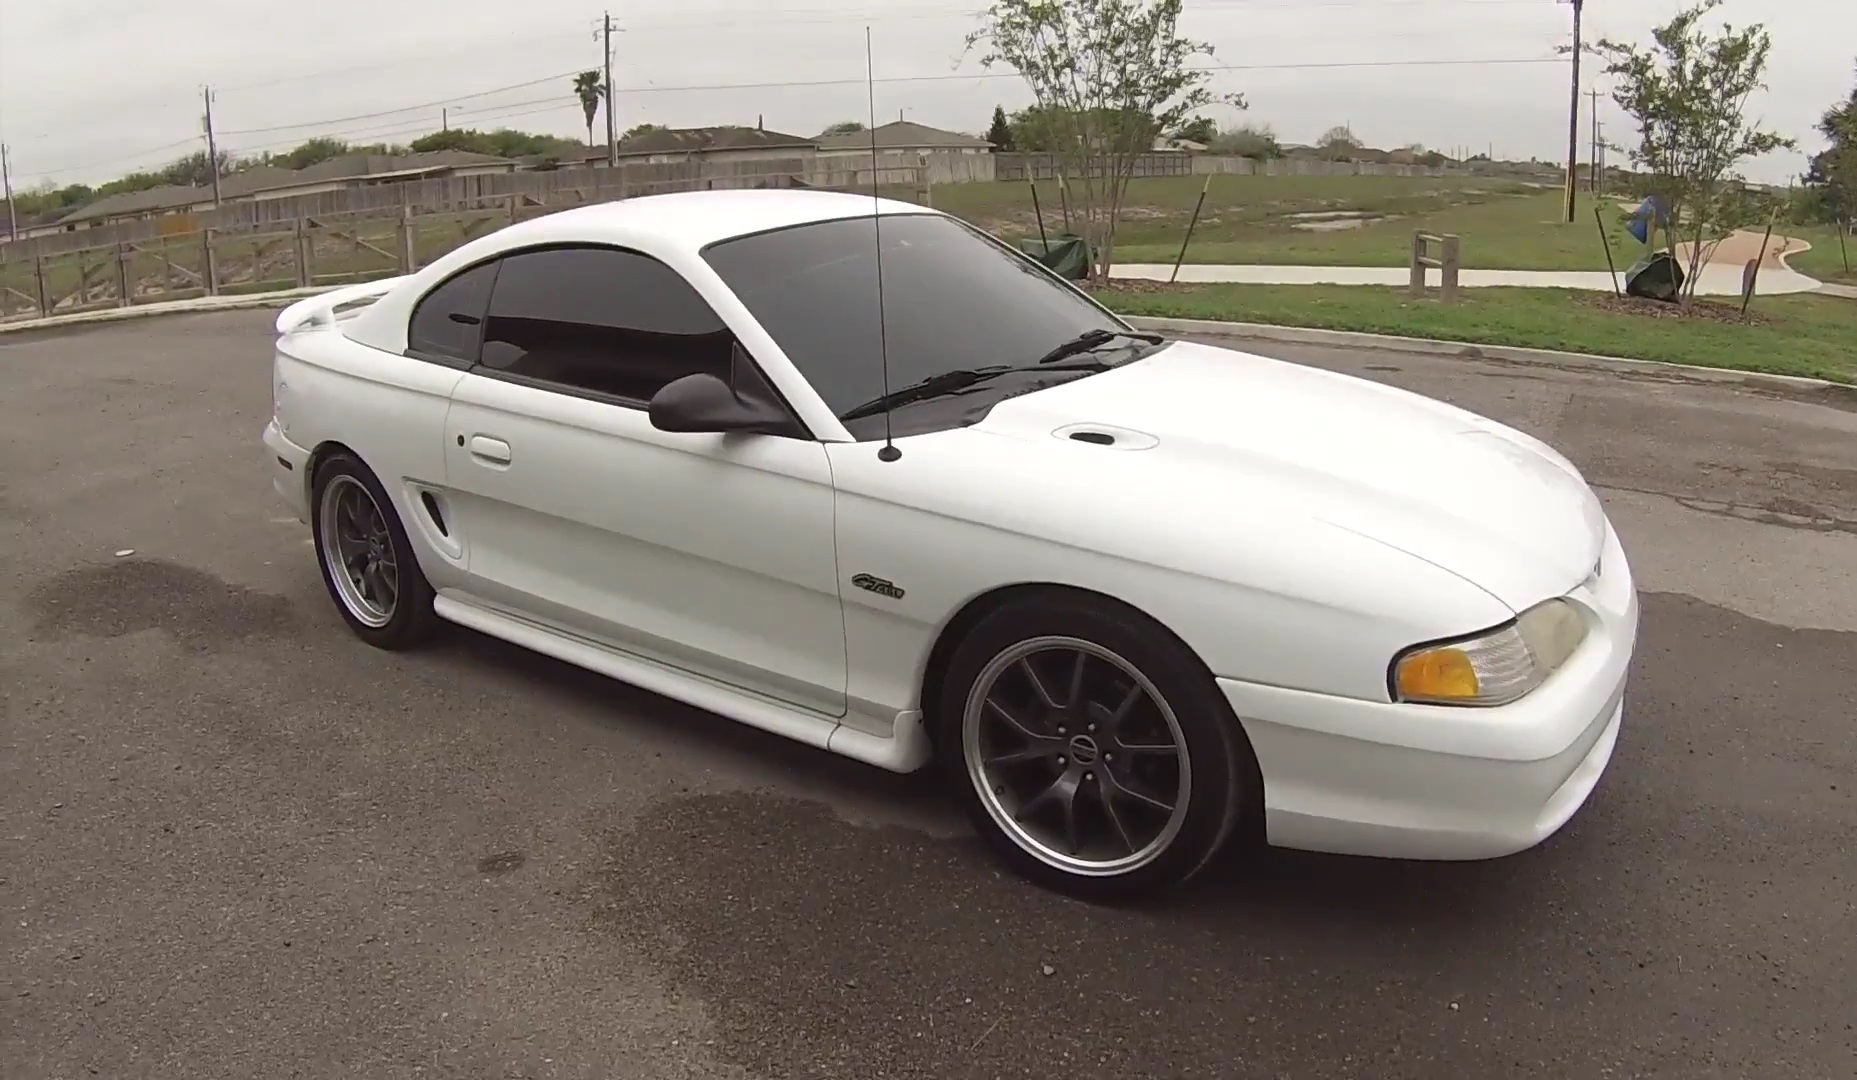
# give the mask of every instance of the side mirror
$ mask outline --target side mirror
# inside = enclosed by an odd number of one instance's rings
[[[787,434],[793,422],[779,409],[756,399],[739,395],[721,379],[709,373],[696,373],[681,377],[665,385],[650,400],[647,413],[653,426],[666,432]]]

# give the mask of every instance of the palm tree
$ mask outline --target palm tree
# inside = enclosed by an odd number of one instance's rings
[[[593,147],[593,124],[605,92],[600,79],[600,73],[596,70],[586,70],[577,74],[573,81],[574,89],[582,108],[588,135],[588,147]]]

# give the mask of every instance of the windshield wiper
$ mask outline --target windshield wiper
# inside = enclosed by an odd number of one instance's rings
[[[1010,373],[1068,371],[1106,371],[1113,366],[1105,362],[1092,360],[1056,366],[1049,360],[1042,360],[1037,363],[1025,365],[994,365],[978,368],[945,371],[856,406],[839,415],[840,421],[846,421],[876,415],[899,406],[954,394],[985,381]]]
[[[1047,364],[1078,354],[1091,351],[1119,338],[1137,340],[1156,345],[1162,344],[1165,340],[1161,335],[1103,329],[1093,329],[1084,332],[1052,349],[1039,359],[1036,363]]]

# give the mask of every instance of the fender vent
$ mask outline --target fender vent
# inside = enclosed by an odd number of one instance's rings
[[[434,496],[429,492],[422,491],[420,497],[423,506],[441,536],[449,537],[448,529],[441,511]]]

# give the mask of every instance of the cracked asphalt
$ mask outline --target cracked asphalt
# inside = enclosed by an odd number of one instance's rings
[[[1531,853],[1484,864],[1419,864],[1274,853],[1152,907],[1092,910],[1001,875],[929,782],[869,771],[457,629],[412,655],[385,655],[350,638],[320,587],[306,532],[273,502],[257,437],[268,413],[269,311],[167,317],[0,342],[0,1077],[668,1077],[1496,1077],[1845,1078],[1857,1074],[1857,827],[1857,413],[1843,396],[1794,396],[1655,373],[1626,375],[1267,345],[1263,351],[1416,389],[1510,422],[1557,445],[1602,489],[1644,589],[1644,631],[1618,754],[1593,800],[1558,837]]]

